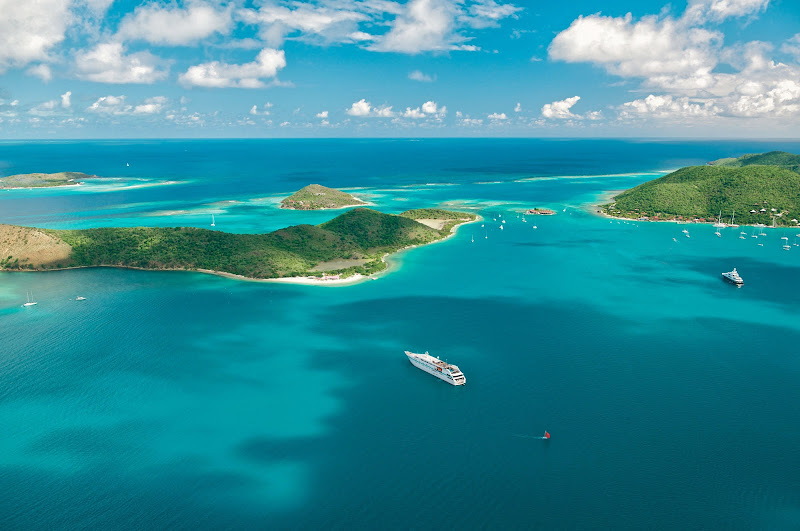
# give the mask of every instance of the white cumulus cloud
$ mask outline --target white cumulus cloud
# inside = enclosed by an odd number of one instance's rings
[[[265,86],[263,79],[268,78],[274,78],[279,70],[285,67],[286,63],[284,51],[266,48],[261,51],[253,62],[238,65],[214,61],[190,67],[187,71],[179,76],[179,81],[185,86],[189,87],[193,86],[219,88],[235,87],[240,88],[261,88]]]
[[[66,92],[60,96],[61,100],[61,105],[63,108],[67,108],[71,107],[71,98],[72,92],[68,91]]]
[[[715,114],[719,111],[710,102],[696,102],[687,97],[674,97],[670,95],[650,95],[645,98],[623,103],[622,112],[623,117],[637,116],[642,117],[672,118],[689,117],[707,117]]]
[[[415,108],[416,109],[407,108],[403,115],[404,118],[420,119],[425,118],[425,112],[421,111],[419,107]]]
[[[318,113],[316,115],[317,118],[327,119],[329,114],[330,113],[326,110]]]
[[[426,101],[421,107],[423,113],[428,114],[442,114],[442,115],[446,114],[446,106],[439,107],[437,103],[433,101]]]
[[[79,77],[91,81],[118,84],[136,83],[141,84],[150,84],[163,79],[167,76],[167,69],[162,67],[162,61],[148,52],[139,52],[126,55],[124,47],[121,43],[115,42],[97,44],[96,48],[76,54],[75,62]]]
[[[728,18],[739,17],[756,14],[765,10],[771,0],[690,0],[684,18],[696,22],[713,21],[720,22]]]
[[[10,67],[20,67],[35,61],[49,61],[52,49],[64,40],[66,30],[73,18],[69,9],[70,3],[63,0],[0,0],[0,74]]]
[[[409,73],[408,78],[411,80],[422,82],[433,82],[436,78],[424,73],[419,70],[416,70]]]
[[[288,35],[297,33],[305,40],[316,40],[321,44],[333,42],[353,42],[370,40],[372,36],[358,30],[358,23],[369,20],[371,16],[356,9],[364,6],[353,3],[349,5],[343,2],[341,7],[308,4],[296,2],[285,5],[271,2],[262,4],[258,9],[242,9],[238,15],[247,23],[260,25],[262,38],[271,46],[276,47],[281,46]]]
[[[91,105],[87,109],[88,111],[97,113],[112,114],[122,114],[130,111],[131,107],[125,105],[125,95],[116,96],[110,95],[108,96],[100,97]]]
[[[353,103],[350,108],[346,111],[349,115],[357,117],[365,117],[370,115],[371,109],[371,104],[364,99],[362,99]]]
[[[32,66],[26,70],[27,74],[40,78],[43,82],[49,82],[53,77],[51,69],[49,65],[43,63]]]
[[[145,99],[143,103],[135,106],[134,107],[132,112],[135,114],[156,114],[161,112],[164,108],[168,101],[166,97],[162,96],[158,96]]]
[[[554,119],[574,119],[581,117],[571,112],[571,108],[581,99],[578,95],[564,100],[552,102],[543,106],[541,112],[543,117]]]
[[[496,121],[500,121],[507,120],[508,116],[504,113],[492,113],[487,116],[489,120]]]
[[[258,105],[253,105],[249,112],[250,114],[256,116],[260,115],[265,116],[271,114],[269,110],[273,105],[272,103],[268,102],[263,105],[262,110],[259,110]]]
[[[136,8],[132,14],[125,17],[121,23],[117,34],[118,38],[126,40],[143,40],[153,44],[162,45],[185,45],[193,43],[205,38],[215,33],[227,34],[232,27],[231,8],[219,10],[204,2],[192,2],[184,10],[174,5],[168,6],[152,3],[142,5]]]

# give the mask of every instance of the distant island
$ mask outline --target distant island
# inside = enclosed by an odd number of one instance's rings
[[[659,221],[664,220],[710,222],[721,216],[723,222],[731,222],[735,211],[735,223],[750,225],[760,224],[782,226],[797,226],[800,218],[800,156],[777,151],[761,154],[754,154],[714,161],[704,166],[693,166],[680,169],[667,175],[642,184],[613,197],[613,202],[600,206],[602,213],[615,217]]]
[[[535,208],[529,209],[525,212],[526,214],[537,215],[555,215],[556,213],[555,211],[550,209],[537,207]]]
[[[81,184],[81,181],[93,177],[93,176],[78,172],[59,172],[50,174],[44,173],[18,174],[5,177],[0,177],[0,189],[39,188],[65,186]]]
[[[300,210],[310,210],[333,209],[355,206],[361,206],[367,203],[345,192],[315,184],[310,184],[281,201],[281,208]]]
[[[253,279],[275,279],[304,277],[310,280],[336,279],[373,274],[386,268],[384,256],[408,247],[427,244],[446,238],[460,225],[478,219],[474,214],[436,209],[411,210],[398,215],[387,214],[365,208],[356,208],[320,225],[297,225],[265,234],[235,234],[189,227],[163,228],[151,227],[56,230],[0,225],[0,270],[53,270],[69,268],[108,266],[136,268],[150,270],[192,270]]]

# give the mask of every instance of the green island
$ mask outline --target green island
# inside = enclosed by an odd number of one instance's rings
[[[718,160],[703,166],[685,167],[667,175],[642,184],[613,197],[613,202],[599,206],[602,212],[610,216],[633,219],[710,222],[716,221],[721,212],[722,222],[730,223],[735,211],[735,222],[744,225],[760,224],[782,226],[797,226],[800,218],[800,156],[783,152],[771,152]]]
[[[347,277],[358,274],[369,275],[387,268],[384,256],[410,246],[428,244],[449,237],[457,225],[477,220],[475,214],[434,209],[412,210],[396,216],[365,208],[356,208],[319,225],[296,225],[265,234],[235,234],[190,227],[161,228],[153,227],[118,228],[99,228],[76,230],[56,230],[0,225],[0,270],[47,270],[82,267],[108,266],[138,268],[152,270],[194,270],[239,276],[254,279],[272,279],[290,277]]]
[[[315,184],[310,184],[281,201],[281,208],[301,210],[311,210],[332,209],[365,205],[366,203],[345,192]]]
[[[78,172],[60,172],[56,173],[40,173],[20,174],[3,177],[0,177],[0,189],[37,188],[53,187],[75,185],[80,184],[80,181],[93,177],[93,176]]]

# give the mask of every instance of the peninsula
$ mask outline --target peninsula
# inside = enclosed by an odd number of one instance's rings
[[[368,208],[356,208],[320,225],[296,225],[265,234],[235,234],[189,227],[162,228],[158,227],[102,228],[75,230],[56,230],[0,225],[0,270],[52,270],[70,268],[107,266],[136,268],[150,270],[191,270],[256,279],[275,279],[291,277],[336,278],[373,274],[386,268],[384,256],[410,246],[423,245],[447,238],[458,225],[478,219],[474,214],[436,209],[412,210],[399,215],[386,214]]]
[[[310,184],[281,201],[281,208],[300,210],[312,210],[333,209],[366,205],[366,203],[345,192],[315,184]]]
[[[59,172],[50,174],[42,173],[19,174],[4,177],[0,177],[0,189],[39,188],[78,185],[81,181],[94,176],[78,172]]]
[[[610,216],[637,219],[711,222],[721,216],[723,221],[730,221],[735,211],[735,222],[742,224],[760,224],[782,226],[796,226],[800,217],[800,156],[782,152],[771,152],[715,161],[704,166],[693,166],[680,169],[665,176],[649,181],[615,196],[612,202],[601,206],[601,211]]]

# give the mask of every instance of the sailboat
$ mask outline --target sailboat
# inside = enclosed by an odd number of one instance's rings
[[[739,225],[734,223],[735,215],[735,211],[733,211],[731,219],[731,223],[727,225],[730,227],[738,228],[739,226]]]
[[[713,227],[719,228],[723,228],[727,225],[721,222],[721,210],[719,215],[717,223],[713,224]],[[719,231],[717,231],[718,236],[719,235]]]
[[[551,437],[548,431],[545,430],[544,434],[545,435],[539,438],[542,440],[549,440]]]
[[[22,307],[27,307],[32,306],[37,304],[37,302],[31,300],[31,295],[29,291],[27,293],[27,302],[22,305]]]
[[[474,243],[474,235],[473,233],[471,240],[472,243]]]
[[[780,238],[785,241],[784,245],[781,247],[785,250],[790,250],[790,246],[791,247],[788,242],[788,237],[785,236]]]
[[[212,216],[212,221],[211,226],[214,227],[215,225],[215,219],[213,213]]]

